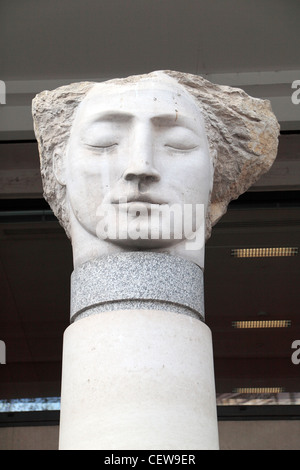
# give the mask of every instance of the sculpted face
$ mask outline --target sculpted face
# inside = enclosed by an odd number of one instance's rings
[[[66,186],[67,200],[72,214],[73,228],[77,225],[93,236],[120,246],[144,249],[164,247],[178,242],[178,232],[182,231],[182,220],[190,209],[189,216],[194,230],[204,223],[203,216],[199,222],[196,216],[196,204],[204,204],[205,213],[208,205],[213,176],[204,124],[200,111],[190,96],[180,87],[154,81],[133,85],[112,86],[104,89],[102,84],[95,85],[80,105],[77,112],[64,158],[58,174]],[[182,218],[177,215],[170,231],[170,213],[166,210],[171,207],[176,211],[182,208]],[[166,240],[163,235],[169,230],[170,234]],[[133,236],[140,233],[145,236]]]

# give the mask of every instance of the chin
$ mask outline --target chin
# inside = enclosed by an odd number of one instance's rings
[[[111,239],[107,238],[106,241],[123,248],[129,250],[127,251],[150,250],[161,249],[168,248],[178,244],[184,240],[170,239],[167,240],[163,239],[139,239],[133,240],[129,238],[127,239]]]

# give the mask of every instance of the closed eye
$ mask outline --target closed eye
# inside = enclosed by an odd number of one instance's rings
[[[165,148],[166,147],[172,150],[188,152],[189,151],[195,150],[200,146],[198,145],[192,146],[188,145],[176,144],[165,144]]]
[[[197,135],[189,129],[182,127],[172,127],[163,133],[163,142],[166,148],[170,149],[171,151],[184,152],[188,152],[196,149],[199,147],[200,143],[198,135]]]
[[[117,143],[113,143],[111,144],[106,144],[102,145],[98,144],[97,145],[87,144],[85,144],[89,147],[97,149],[103,149],[103,150],[107,149],[111,149],[119,145]]]

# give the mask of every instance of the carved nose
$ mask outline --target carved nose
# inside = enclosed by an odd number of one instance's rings
[[[153,158],[153,146],[151,129],[148,123],[145,123],[137,123],[135,127],[132,135],[130,160],[123,176],[126,181],[137,181],[146,184],[160,181],[160,175],[154,165]]]
[[[160,179],[160,174],[156,169],[153,164],[153,158],[148,149],[148,152],[143,152],[143,156],[137,152],[133,154],[130,162],[123,175],[124,179],[127,181],[132,181],[137,180],[144,183],[158,182]]]
[[[136,180],[140,182],[147,183],[157,182],[160,180],[160,176],[158,172],[155,168],[151,167],[150,167],[146,169],[137,168],[136,166],[133,168],[129,168],[125,171],[123,176],[126,181],[134,181]]]

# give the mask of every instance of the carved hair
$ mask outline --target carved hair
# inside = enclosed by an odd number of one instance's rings
[[[268,171],[276,158],[278,145],[279,125],[272,111],[269,101],[250,97],[241,89],[213,84],[200,76],[167,70],[120,79],[109,80],[103,84],[112,85],[133,84],[141,80],[157,79],[166,80],[172,79],[180,85],[193,97],[201,111],[204,118],[210,153],[214,169],[214,180],[206,226],[206,239],[210,236],[211,228],[224,214],[230,201],[237,198],[258,180],[262,174]],[[44,196],[69,236],[69,217],[66,205],[66,188],[57,182],[53,170],[53,158],[57,147],[63,153],[69,139],[71,127],[79,105],[96,82],[81,82],[58,88],[52,91],[44,91],[35,97],[32,108],[35,132],[39,148],[42,181],[44,190]]]

